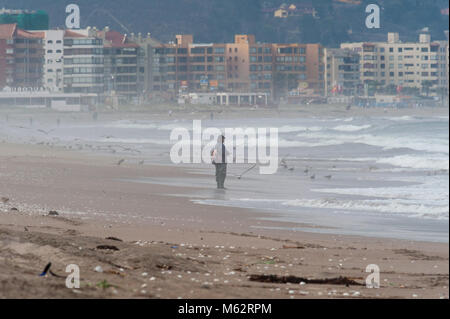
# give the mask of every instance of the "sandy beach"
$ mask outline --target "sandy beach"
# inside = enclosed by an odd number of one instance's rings
[[[197,173],[190,170],[157,164],[140,165],[135,161],[118,162],[122,157],[75,151],[49,145],[32,145],[16,144],[4,140],[0,145],[0,284],[0,298],[438,298],[449,298],[448,243],[440,243],[315,233],[278,229],[284,223],[266,219],[271,213],[242,208],[199,205],[190,200],[195,196],[193,188],[149,183],[134,183],[129,181],[141,178],[189,178]],[[68,289],[65,285],[66,267],[69,263],[80,266],[81,289]],[[371,263],[380,267],[380,289],[365,288],[366,267]],[[38,276],[50,261],[53,275]],[[194,177],[212,180],[212,176],[200,175]]]

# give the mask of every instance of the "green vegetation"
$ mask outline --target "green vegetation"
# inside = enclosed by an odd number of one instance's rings
[[[448,16],[442,16],[439,10],[448,6],[448,0],[363,0],[361,5],[353,5],[337,3],[332,0],[199,0],[131,0],[124,6],[125,0],[77,0],[81,10],[82,27],[93,26],[101,27],[108,26],[125,33],[129,33],[103,10],[107,10],[131,32],[151,32],[153,36],[163,41],[173,40],[175,34],[183,33],[194,34],[196,42],[232,42],[234,34],[247,33],[255,34],[257,41],[266,42],[298,42],[321,43],[327,46],[338,46],[341,42],[352,41],[368,41],[385,40],[387,31],[400,32],[403,40],[416,40],[418,30],[428,26],[434,39],[444,39],[443,31],[448,29]],[[0,7],[44,10],[49,13],[51,27],[64,26],[66,1],[42,0],[0,0]],[[317,13],[317,17],[299,14],[285,19],[274,18],[270,9],[278,8],[282,3],[299,5],[312,3]],[[378,3],[381,8],[381,29],[366,29],[364,21],[366,17],[365,6],[370,3]]]

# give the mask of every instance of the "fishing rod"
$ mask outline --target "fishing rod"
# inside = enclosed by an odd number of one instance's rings
[[[243,175],[247,173],[252,170],[252,169],[256,167],[257,164],[255,162],[255,164],[251,166],[251,167],[247,169],[242,173],[241,174],[236,176],[238,178],[236,179],[241,179]]]

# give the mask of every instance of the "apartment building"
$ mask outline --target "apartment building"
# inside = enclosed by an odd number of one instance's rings
[[[2,24],[0,27],[0,89],[5,87],[20,88],[41,88],[43,75],[43,59],[44,55],[43,44],[43,33],[32,33],[18,28],[16,24]]]
[[[83,30],[66,30],[64,36],[64,78],[63,80],[65,93],[93,93],[102,94],[104,91],[104,66],[103,43],[103,39],[99,37],[98,32],[95,28],[88,28]]]
[[[161,42],[160,42],[155,39],[148,33],[144,36],[140,33],[136,34],[132,33],[131,32],[129,41],[138,44],[138,55],[137,66],[138,70],[137,79],[138,92],[142,93],[141,97],[145,100],[146,99],[152,99],[153,83],[152,63],[153,59],[154,49],[161,46]]]
[[[253,42],[250,46],[249,52],[250,70],[250,91],[258,91],[273,94],[273,82],[274,60],[274,54],[275,56],[273,45],[269,43],[257,43]]]
[[[63,80],[64,76],[63,72],[64,66],[64,30],[46,30],[37,32],[43,32],[44,54],[43,81],[43,85],[45,89],[51,92],[62,92],[64,89],[64,85]]]
[[[103,49],[104,61],[105,94],[106,93],[114,94],[122,97],[128,101],[138,98],[141,92],[138,92],[138,63],[139,45],[130,41],[127,36],[115,31],[110,31],[108,27],[104,30],[98,33],[99,37],[103,39],[104,51]]]
[[[357,95],[359,91],[361,83],[360,80],[360,55],[356,52],[349,49],[332,49],[326,48],[324,56],[325,60],[324,64],[326,68],[324,84],[325,84],[325,93],[327,96],[332,95],[344,95],[348,96]]]
[[[274,59],[273,68],[273,86],[272,90],[275,98],[284,96],[289,93],[323,94],[324,88],[324,52],[323,47],[319,44],[273,44]]]
[[[238,54],[239,48],[229,48],[224,44],[202,43],[193,43],[193,35],[177,35],[175,41],[167,44],[161,44],[153,48],[153,52],[151,56],[152,89],[154,93],[158,93],[162,96],[174,98],[181,91],[209,91],[226,90],[228,86],[227,77],[227,57],[233,59]],[[236,76],[234,87],[239,87],[244,86],[238,82],[240,78],[238,71],[245,69],[238,67],[237,62],[232,66]],[[227,50],[231,50],[235,55],[226,55]]]
[[[153,93],[159,92],[161,96],[175,97],[180,91],[199,92],[211,91],[234,92],[255,92],[268,93],[272,97],[278,98],[286,94],[291,90],[308,89],[316,93],[323,93],[324,87],[324,74],[323,47],[318,44],[285,44],[257,43],[253,35],[236,35],[233,43],[194,43],[192,35],[177,35],[174,42],[166,44],[160,44],[153,48],[151,59],[152,87]]]
[[[398,33],[388,33],[388,42],[360,43],[342,43],[340,47],[350,49],[360,54],[360,69],[361,81],[364,83],[376,83],[384,86],[389,85],[393,85],[403,87],[408,87],[423,88],[424,84],[429,83],[433,89],[446,88],[448,91],[448,82],[447,78],[448,66],[448,41],[432,41],[429,34],[424,33],[419,35],[419,42],[401,42]]]

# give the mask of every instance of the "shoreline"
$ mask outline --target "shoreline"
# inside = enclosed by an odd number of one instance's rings
[[[443,107],[397,108],[387,108],[375,107],[371,108],[353,107],[349,110],[346,110],[346,105],[281,105],[277,108],[263,107],[258,108],[243,106],[238,107],[234,106],[183,105],[183,106],[178,105],[162,104],[164,105],[142,106],[124,106],[116,110],[103,109],[98,111],[98,122],[120,119],[129,114],[142,120],[168,120],[181,119],[185,120],[202,119],[210,119],[211,113],[214,119],[236,119],[248,117],[264,118],[303,117],[307,118],[316,117],[335,117],[339,116],[348,117],[382,117],[387,116],[392,117],[415,116],[419,117],[426,116],[449,116],[449,107]],[[62,120],[66,119],[69,121],[76,119],[92,120],[92,112],[70,112],[66,113],[53,111],[48,109],[33,109],[5,107],[0,107],[0,114],[9,115],[11,121],[16,115],[19,120],[28,121],[31,115],[41,116],[45,114],[45,120],[55,123],[58,118]]]
[[[34,258],[33,267],[45,266],[45,259],[55,258],[55,271],[62,272],[63,261],[70,261],[72,254],[82,265],[87,278],[81,281],[92,283],[103,278],[114,283],[125,280],[127,288],[102,288],[87,286],[76,293],[64,287],[62,281],[52,295],[49,287],[55,287],[58,278],[48,278],[45,287],[32,286],[48,297],[57,296],[64,298],[80,297],[185,298],[305,298],[416,298],[448,298],[448,243],[437,243],[301,232],[277,231],[250,227],[254,224],[265,226],[275,226],[280,223],[257,220],[263,213],[228,207],[215,207],[194,204],[186,197],[174,197],[166,194],[189,194],[189,188],[154,184],[139,185],[119,180],[124,177],[141,176],[165,177],[176,176],[189,176],[194,173],[176,168],[159,165],[116,164],[110,156],[95,155],[36,145],[19,145],[0,143],[0,197],[10,198],[6,203],[0,202],[0,232],[2,247],[0,260],[10,260],[4,270],[0,271],[0,279],[7,284],[0,291],[0,297],[13,298],[33,298],[33,294],[13,287],[12,282],[26,280],[38,283],[27,263]],[[382,289],[373,289],[328,285],[291,286],[286,284],[249,282],[250,274],[289,274],[311,278],[328,278],[342,276],[357,278],[360,283],[364,282],[365,268],[368,263],[380,264],[382,276]],[[96,262],[117,271],[116,267],[104,262],[105,258],[119,258],[121,262],[134,259],[138,264],[146,262],[138,258],[143,250],[162,259],[169,258],[175,270],[162,270],[154,264],[123,271],[128,275],[97,273],[93,269]],[[95,243],[105,243],[105,237],[121,237],[119,252],[95,250]],[[69,242],[71,246],[88,247],[88,255],[65,251]],[[197,273],[210,273],[199,279],[190,268],[200,264],[204,268]],[[49,210],[58,210],[59,216],[47,216]],[[143,269],[150,275],[142,277]],[[145,288],[157,283],[154,289]],[[167,291],[163,286],[173,287]]]

